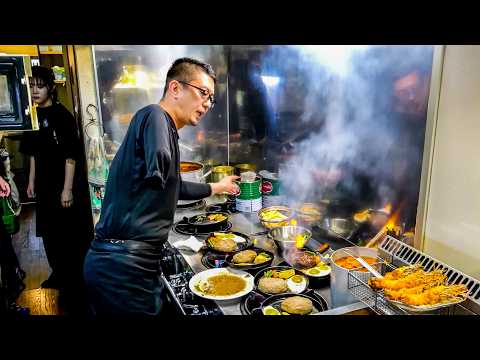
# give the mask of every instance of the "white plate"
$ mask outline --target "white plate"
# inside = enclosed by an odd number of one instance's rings
[[[212,269],[209,269],[196,274],[190,279],[189,283],[189,287],[192,292],[196,295],[203,298],[214,300],[230,300],[239,298],[247,294],[253,290],[254,286],[254,277],[250,274],[244,271],[234,269],[222,268],[216,268]],[[197,285],[211,277],[219,274],[226,274],[238,276],[246,281],[246,287],[241,291],[235,294],[224,296],[207,295],[200,290],[196,288],[196,284]]]
[[[312,277],[324,277],[330,274],[331,272],[331,268],[328,264],[329,269],[324,270],[320,270],[319,268],[320,273],[318,274],[309,274],[308,271],[312,269],[312,268],[304,270],[304,269],[299,270],[304,273],[306,275]]]

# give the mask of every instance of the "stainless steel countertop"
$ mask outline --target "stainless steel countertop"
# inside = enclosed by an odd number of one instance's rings
[[[237,231],[248,235],[257,233],[265,230],[258,220],[257,213],[246,213],[241,212],[230,215],[230,220],[232,224],[231,231]],[[273,267],[284,260],[278,254],[276,247],[272,240],[268,239],[266,235],[261,235],[252,237],[255,246],[271,251],[276,255],[272,263]],[[207,269],[201,262],[202,256],[202,252],[194,253],[196,252],[185,250],[179,250],[194,272],[197,273]],[[241,315],[240,304],[240,300],[234,300],[232,301],[216,301],[218,305],[225,315]],[[331,303],[330,286],[327,285],[319,289],[315,289],[315,292],[322,296],[326,301],[329,307],[329,311],[324,314],[336,314],[339,312],[332,312]],[[196,215],[205,211],[204,208],[196,210],[177,209],[174,219],[175,223],[184,217],[188,217]],[[172,244],[178,241],[185,240],[190,236],[176,233],[172,229],[169,235],[168,241]],[[216,196],[205,199],[208,204],[216,203],[225,201],[223,197]],[[366,306],[360,303],[353,304],[356,310]],[[197,236],[199,240],[203,240],[204,237]]]

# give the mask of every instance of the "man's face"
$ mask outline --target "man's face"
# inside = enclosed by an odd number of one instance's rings
[[[211,103],[209,97],[214,95],[214,82],[212,78],[202,71],[197,71],[192,79],[188,81],[188,85],[184,83],[180,83],[180,89],[178,100],[178,104],[182,110],[182,117],[185,125],[196,126],[210,108],[212,104]]]
[[[394,83],[395,105],[395,110],[402,113],[413,114],[422,114],[426,109],[428,97],[428,79],[421,77],[418,73],[414,72],[401,78]]]
[[[32,99],[37,105],[41,105],[47,101],[49,97],[48,92],[48,88],[46,84],[40,79],[36,78],[31,78],[30,81],[30,85],[32,97]]]

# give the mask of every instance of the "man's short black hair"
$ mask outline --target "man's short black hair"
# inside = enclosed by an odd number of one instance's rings
[[[167,73],[164,91],[163,96],[166,94],[170,81],[173,80],[188,82],[191,81],[194,76],[194,73],[199,70],[203,71],[213,79],[214,83],[216,83],[216,75],[211,65],[192,58],[184,57],[185,58],[180,58],[174,61]]]

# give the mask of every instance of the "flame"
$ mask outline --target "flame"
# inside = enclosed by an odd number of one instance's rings
[[[391,203],[387,203],[382,209],[379,210],[382,211],[388,214],[391,214],[392,209],[392,205]],[[398,218],[398,213],[397,216]]]
[[[366,221],[368,218],[370,210],[368,209],[366,209],[362,211],[355,214],[354,213],[354,217],[355,221],[362,222]]]
[[[398,232],[399,232],[400,228],[401,227],[397,225],[397,223],[400,213],[400,209],[396,210],[393,215],[389,218],[385,224],[382,229],[382,232],[385,232],[393,230],[393,231]]]

